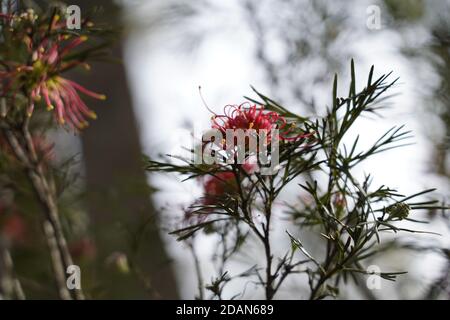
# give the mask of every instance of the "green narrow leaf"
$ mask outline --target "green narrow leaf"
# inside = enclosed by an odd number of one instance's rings
[[[372,83],[372,79],[374,70],[374,65],[372,65],[369,73],[368,82],[367,86],[368,88],[370,87]]]
[[[401,202],[404,202],[408,200],[424,194],[432,192],[436,190],[436,188],[430,188],[432,189],[427,189],[423,191],[417,193],[409,196],[402,199]]]
[[[334,79],[333,88],[333,109],[336,110],[337,106],[337,84],[338,76],[336,72]]]
[[[356,81],[355,70],[354,61],[355,60],[351,59],[351,83],[350,92],[350,96],[353,100],[353,104],[355,105],[356,93]]]

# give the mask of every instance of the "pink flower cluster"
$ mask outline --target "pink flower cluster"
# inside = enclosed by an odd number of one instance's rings
[[[26,50],[29,57],[26,63],[14,61],[6,61],[2,63],[4,70],[0,70],[0,96],[10,96],[15,97],[17,93],[27,93],[29,102],[27,109],[27,116],[32,116],[36,104],[43,100],[48,111],[53,110],[56,121],[62,125],[66,123],[73,129],[78,130],[85,128],[88,124],[87,118],[96,119],[96,114],[88,108],[80,97],[79,92],[96,99],[105,100],[105,96],[91,91],[73,81],[61,76],[63,72],[79,65],[90,68],[82,59],[69,59],[69,55],[73,54],[75,49],[88,39],[85,36],[64,32],[65,24],[57,17],[50,23],[49,30],[41,31],[36,27],[36,35],[23,33],[20,29],[16,32],[26,46]],[[0,19],[11,19],[11,17],[2,16]]]

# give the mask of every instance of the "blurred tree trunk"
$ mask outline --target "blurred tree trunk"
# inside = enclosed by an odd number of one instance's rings
[[[124,65],[119,63],[97,62],[93,65],[89,78],[77,76],[82,84],[93,90],[107,95],[107,101],[89,101],[88,105],[98,113],[98,120],[92,122],[90,127],[81,135],[86,173],[87,202],[97,247],[97,264],[92,276],[93,281],[97,283],[99,291],[92,297],[105,298],[148,298],[177,299],[178,295],[173,270],[158,229],[156,212],[151,203],[145,174],[142,168],[141,157],[141,148]],[[82,17],[90,12],[94,6],[104,11],[98,16],[111,27],[117,25],[120,20],[120,8],[110,0],[78,0],[69,2],[80,6]],[[120,42],[112,51],[114,58],[122,59],[122,46]],[[125,253],[130,267],[128,273],[124,258],[120,253]]]

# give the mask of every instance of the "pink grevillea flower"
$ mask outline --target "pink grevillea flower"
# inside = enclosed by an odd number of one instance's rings
[[[66,124],[76,130],[84,129],[88,124],[87,119],[96,119],[96,114],[88,108],[81,98],[80,93],[96,99],[105,100],[105,96],[91,91],[72,81],[61,76],[63,72],[79,65],[89,67],[82,59],[70,57],[74,49],[87,40],[86,36],[65,33],[65,21],[60,20],[59,16],[55,16],[49,24],[37,25],[32,35],[23,32],[18,21],[17,30],[13,29],[13,38],[19,38],[25,45],[28,58],[17,62],[13,56],[10,61],[3,61],[0,71],[0,96],[8,96],[14,98],[19,92],[28,94],[29,102],[26,112],[28,116],[32,115],[36,103],[41,101],[45,103],[47,110],[53,110],[57,122],[62,125]],[[36,18],[30,17],[30,23],[34,23]],[[1,18],[7,19],[6,15]],[[86,26],[90,25],[86,22]]]
[[[288,125],[286,119],[274,111],[266,111],[263,106],[259,106],[246,102],[239,105],[229,105],[225,106],[223,115],[219,115],[215,114],[212,118],[212,128],[220,130],[225,135],[227,130],[231,129],[232,130],[241,129],[245,131],[251,129],[255,130],[258,134],[258,130],[267,130],[267,143],[271,143],[271,130],[275,129],[279,129],[279,140],[295,140],[309,136],[309,134],[303,134],[289,137],[289,133],[293,130],[293,125]]]
[[[96,119],[96,114],[87,107],[80,97],[78,91],[90,97],[102,100],[107,98],[103,95],[95,93],[68,79],[64,78],[59,75],[61,71],[72,67],[81,62],[62,63],[62,58],[74,48],[86,40],[86,37],[78,37],[63,46],[60,41],[51,44],[45,40],[41,44],[33,53],[33,63],[31,67],[24,67],[25,72],[29,72],[36,79],[30,95],[30,102],[27,113],[30,117],[34,109],[35,102],[40,101],[42,97],[48,110],[54,110],[55,118],[61,125],[67,122],[72,127],[78,129],[84,129],[88,124],[86,118]]]

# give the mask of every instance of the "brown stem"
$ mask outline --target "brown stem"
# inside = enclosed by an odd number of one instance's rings
[[[16,276],[14,272],[14,264],[11,256],[10,251],[6,244],[4,240],[0,238],[0,298],[11,298],[21,300],[25,300],[25,295],[22,288],[21,284],[19,280]]]
[[[66,276],[65,271],[64,264],[62,260],[55,235],[54,229],[51,223],[47,219],[43,223],[43,228],[44,234],[46,238],[49,249],[53,267],[54,274],[58,289],[58,293],[61,299],[66,300],[71,300],[71,296],[66,284]]]
[[[66,271],[68,267],[73,264],[67,245],[59,217],[59,213],[54,190],[50,186],[49,179],[46,175],[43,166],[36,153],[35,147],[30,134],[28,126],[28,121],[25,121],[21,131],[14,131],[10,128],[3,128],[4,133],[15,155],[24,166],[28,177],[31,183],[39,201],[44,210],[45,218],[43,225],[44,234],[50,251],[51,259],[60,298],[65,300],[72,299],[82,300],[84,297],[82,290],[74,290],[73,297],[67,286],[67,276]],[[19,142],[22,140],[25,147]]]

